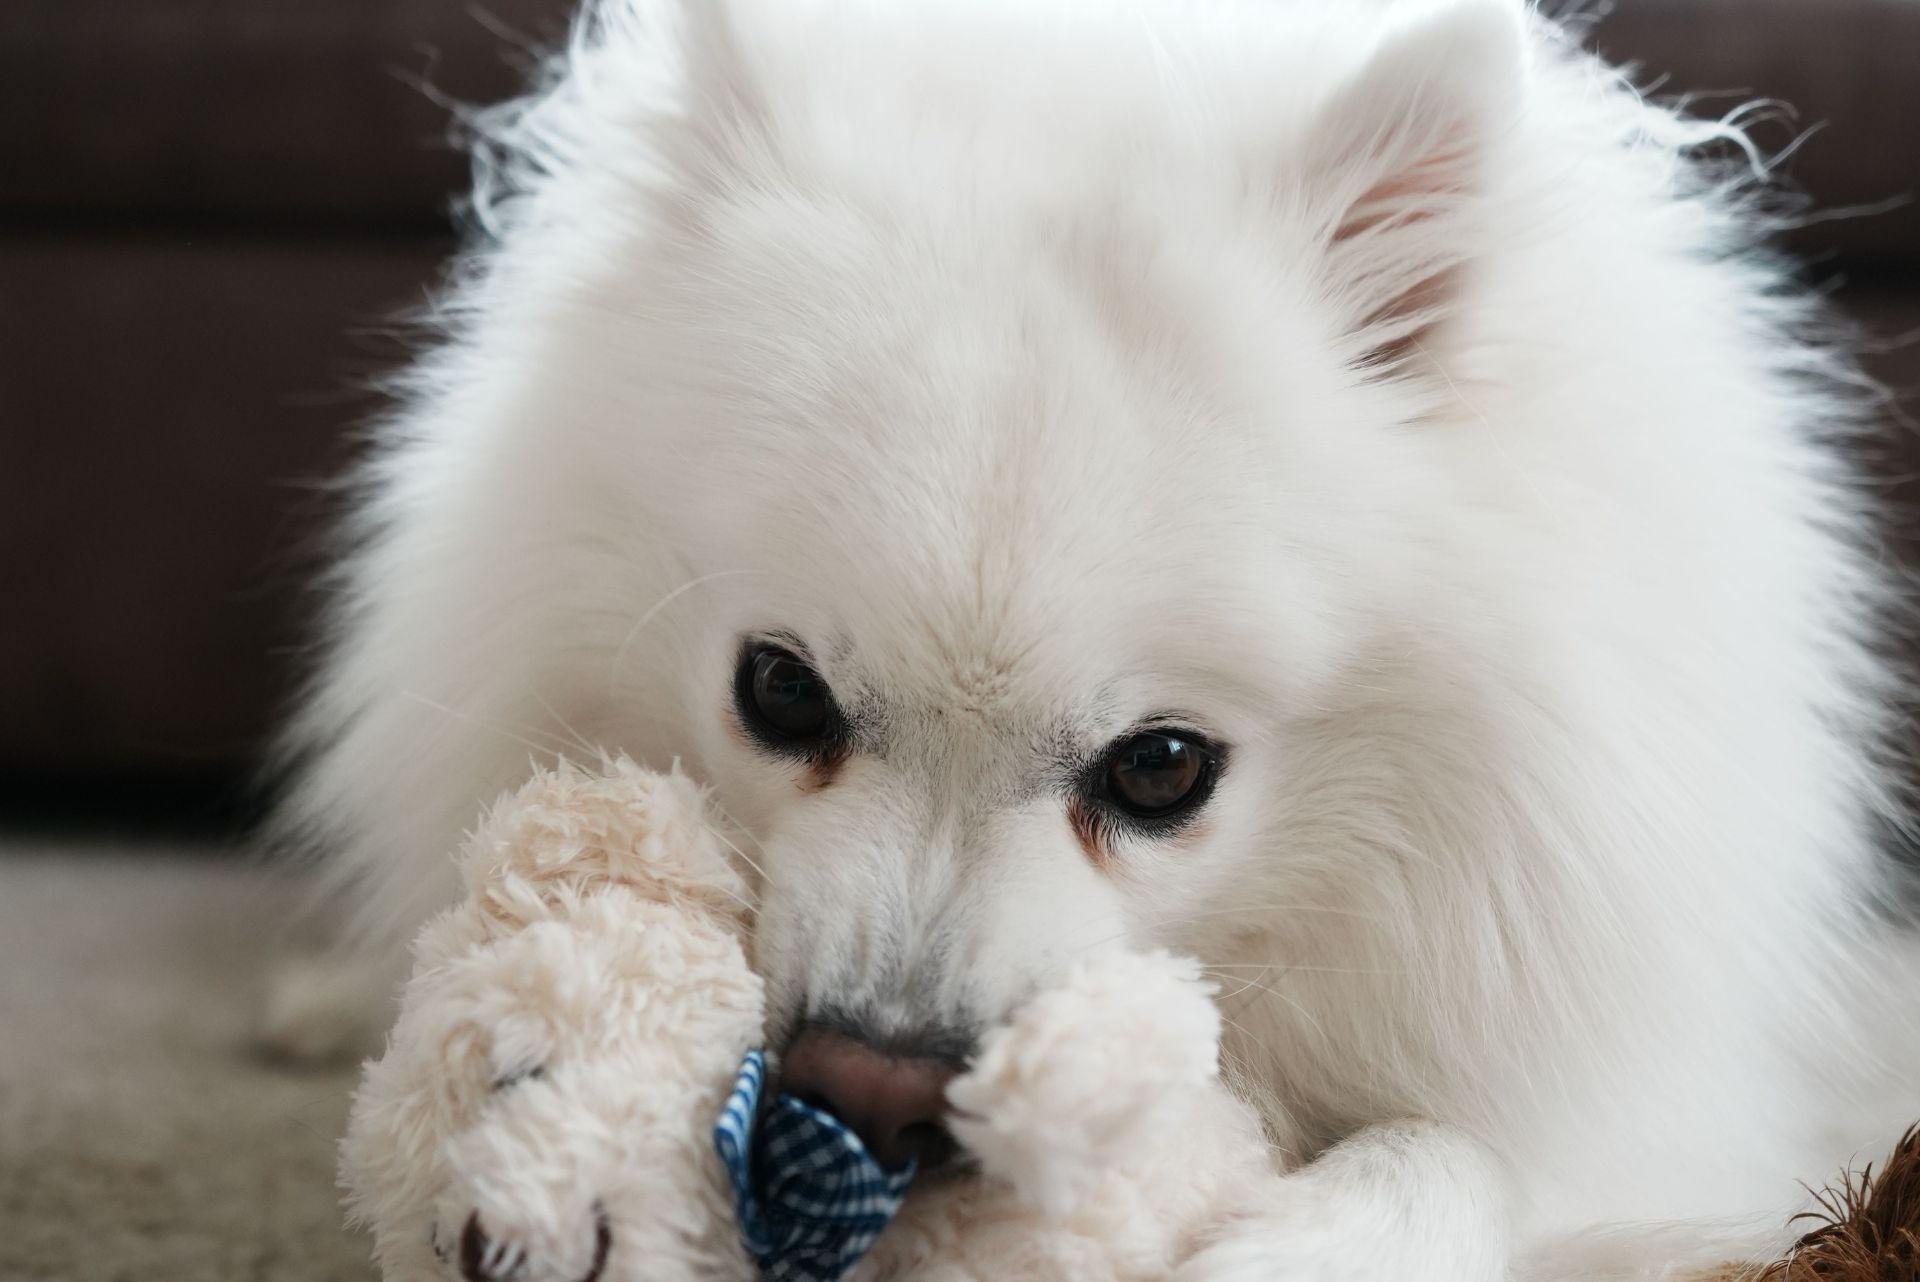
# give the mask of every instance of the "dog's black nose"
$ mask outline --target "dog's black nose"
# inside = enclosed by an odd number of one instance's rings
[[[829,1111],[850,1127],[883,1166],[897,1168],[912,1158],[925,1170],[950,1158],[956,1146],[941,1121],[946,1110],[945,1087],[958,1071],[951,1059],[931,1056],[889,1054],[843,1032],[814,1025],[804,1026],[783,1057],[780,1090]]]

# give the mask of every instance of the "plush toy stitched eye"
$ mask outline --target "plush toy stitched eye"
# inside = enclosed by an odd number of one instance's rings
[[[811,665],[784,647],[766,642],[753,642],[743,648],[735,679],[735,701],[744,726],[767,751],[785,754],[812,753],[835,737],[840,727],[840,717],[828,685]]]
[[[542,1065],[537,1064],[501,1074],[490,1084],[493,1090],[502,1090],[527,1080],[537,1080],[544,1077],[546,1068]]]

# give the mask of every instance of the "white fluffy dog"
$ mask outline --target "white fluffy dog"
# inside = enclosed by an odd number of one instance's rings
[[[1862,500],[1837,451],[1861,413],[1852,366],[1813,332],[1820,314],[1751,243],[1757,197],[1700,153],[1741,138],[1654,107],[1513,0],[600,0],[534,97],[479,118],[478,246],[369,470],[330,658],[294,732],[304,771],[287,813],[364,903],[364,970],[456,891],[442,854],[481,801],[525,772],[527,747],[580,739],[660,765],[679,757],[751,836],[771,1038],[802,1087],[859,1114],[877,1147],[934,1143],[940,1086],[988,1027],[1105,940],[1195,953],[1236,989],[1226,1047],[1291,1170],[1266,1210],[1193,1261],[1193,1279],[1489,1280],[1612,1222],[1772,1220],[1894,1113],[1920,1111],[1920,1056],[1867,1042],[1896,1021],[1864,977],[1892,971],[1874,903],[1891,683],[1871,653],[1890,595],[1867,549]],[[290,989],[274,1021],[283,1040],[314,1044],[358,987],[344,978]]]

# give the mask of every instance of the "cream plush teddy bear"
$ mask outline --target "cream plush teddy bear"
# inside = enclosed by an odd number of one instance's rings
[[[351,1216],[370,1228],[387,1282],[663,1282],[907,1278],[937,1282],[1160,1279],[1257,1199],[1275,1174],[1255,1117],[1218,1079],[1219,1018],[1192,962],[1113,950],[1087,959],[987,1037],[973,1066],[949,1086],[953,1133],[978,1164],[964,1176],[885,1173],[834,1120],[786,1097],[758,1108],[764,992],[747,953],[752,891],[693,782],[617,760],[596,775],[564,764],[496,803],[463,852],[468,897],[422,931],[397,1025],[358,1089],[341,1157]],[[762,1146],[751,1128],[792,1123],[829,1151],[827,1167],[781,1172],[783,1139]],[[855,1221],[809,1222],[823,1172],[875,1195]]]

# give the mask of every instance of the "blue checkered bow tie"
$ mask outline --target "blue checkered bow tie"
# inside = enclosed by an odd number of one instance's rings
[[[733,1187],[742,1242],[770,1282],[839,1282],[867,1252],[901,1206],[915,1171],[913,1161],[889,1173],[840,1119],[791,1096],[781,1093],[762,1116],[759,1108],[766,1077],[766,1054],[756,1049],[747,1054],[733,1090],[714,1129],[714,1144]]]

